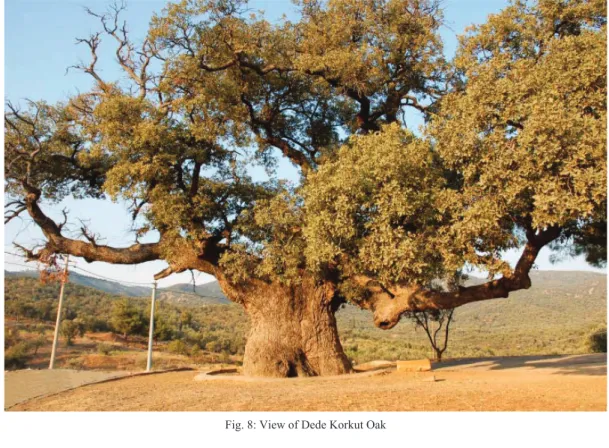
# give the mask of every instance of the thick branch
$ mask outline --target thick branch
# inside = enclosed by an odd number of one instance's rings
[[[29,215],[40,228],[47,239],[47,244],[43,250],[29,258],[36,259],[51,253],[62,253],[84,258],[87,262],[100,261],[115,264],[136,264],[161,259],[160,243],[135,244],[124,248],[116,248],[73,239],[63,236],[61,232],[61,226],[45,215],[38,205],[40,194],[35,188],[25,185],[28,192],[25,202]]]
[[[312,168],[311,163],[303,153],[290,145],[286,140],[276,136],[273,131],[272,126],[270,122],[259,117],[256,112],[252,103],[242,93],[241,99],[248,111],[252,125],[252,129],[257,136],[266,143],[277,148],[293,163],[300,167],[303,171],[307,171]]]
[[[382,288],[378,286],[378,282],[363,276],[354,278],[358,283],[369,290],[371,297],[360,305],[373,311],[375,316],[375,324],[381,328],[388,329],[396,325],[403,313],[431,310],[443,310],[455,308],[473,302],[508,297],[509,293],[517,290],[530,288],[531,284],[529,274],[540,251],[544,246],[559,237],[561,231],[560,227],[550,227],[545,230],[535,233],[529,228],[527,234],[527,242],[519,260],[512,274],[480,285],[461,287],[454,291],[443,292],[423,289],[417,286],[407,285],[396,285],[391,288],[391,296]]]
[[[358,127],[365,132],[372,131],[376,131],[380,129],[378,125],[374,120],[379,117],[371,117],[371,103],[369,98],[355,89],[351,87],[346,86],[337,78],[329,76],[325,70],[304,70],[307,74],[320,77],[333,87],[343,91],[346,96],[359,103],[360,109],[356,117]]]

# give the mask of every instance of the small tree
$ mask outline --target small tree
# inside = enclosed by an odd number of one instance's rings
[[[46,337],[42,334],[41,334],[31,341],[31,346],[34,351],[34,355],[36,355],[39,349],[46,344]]]
[[[170,352],[175,354],[188,356],[189,354],[189,349],[187,345],[184,341],[178,339],[170,342],[167,346],[167,350]]]
[[[66,338],[66,345],[69,346],[73,345],[73,341],[75,337],[84,335],[85,329],[84,325],[81,321],[77,319],[71,320],[65,320],[61,323],[60,332],[62,336]]]
[[[113,306],[111,318],[111,323],[115,332],[121,333],[126,340],[128,335],[141,333],[146,328],[146,323],[142,311],[133,306],[128,299],[124,299],[116,302]]]
[[[440,310],[417,311],[411,313],[411,317],[416,321],[416,327],[423,328],[434,351],[436,361],[441,362],[443,353],[446,351],[449,337],[450,325],[453,321],[454,312],[454,308],[450,309]]]
[[[168,341],[173,339],[175,335],[175,327],[168,319],[167,313],[159,312],[155,314],[154,339],[158,341]]]
[[[183,327],[190,327],[192,326],[193,316],[191,312],[186,310],[185,310],[180,313],[178,325],[179,329],[180,330],[177,331],[182,332]]]
[[[99,353],[106,356],[110,355],[111,351],[113,350],[113,346],[109,344],[105,343],[101,343],[97,344],[97,349],[98,353]]]

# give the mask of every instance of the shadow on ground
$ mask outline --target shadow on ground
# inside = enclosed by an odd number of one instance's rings
[[[553,374],[568,375],[586,375],[595,376],[606,375],[607,371],[607,355],[603,354],[567,355],[525,356],[511,357],[467,358],[448,360],[434,366],[434,370],[499,370],[522,369],[530,370],[543,369],[549,369],[554,370]]]

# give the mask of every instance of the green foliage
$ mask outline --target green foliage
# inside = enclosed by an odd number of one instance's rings
[[[159,313],[155,313],[154,336],[155,340],[166,341],[173,339],[177,334],[176,329],[172,323],[167,317],[166,315]]]
[[[33,103],[28,110],[11,109],[4,120],[7,134],[6,159],[11,162],[7,175],[8,191],[16,197],[24,196],[23,184],[40,191],[42,198],[61,199],[71,188],[81,196],[107,196],[143,206],[132,210],[142,221],[138,236],[162,229],[161,257],[178,270],[188,268],[210,271],[210,264],[220,263],[232,279],[246,279],[252,276],[295,282],[305,265],[303,255],[306,243],[300,230],[304,224],[303,203],[295,189],[286,189],[275,180],[257,184],[247,176],[246,163],[261,162],[271,173],[276,149],[307,174],[333,159],[345,136],[380,129],[382,124],[396,122],[402,107],[411,106],[423,110],[420,101],[431,100],[436,87],[443,81],[445,64],[439,32],[442,15],[436,0],[396,0],[372,3],[361,0],[298,3],[301,19],[295,23],[284,21],[274,24],[248,10],[242,1],[201,0],[170,5],[152,20],[145,45],[138,51],[134,43],[119,40],[118,61],[127,76],[127,83],[104,80],[93,66],[84,70],[95,79],[93,90],[73,97],[66,103],[53,106]],[[223,255],[209,262],[197,259],[203,249]]]
[[[189,355],[194,358],[196,359],[197,358],[201,355],[201,349],[198,345],[194,345],[190,348],[190,352]]]
[[[19,369],[25,367],[26,363],[29,358],[31,354],[31,345],[26,341],[22,341],[13,345],[9,348],[5,349],[4,354],[4,361],[5,369]]]
[[[563,240],[583,233],[596,223],[605,222],[606,196],[606,3],[598,0],[579,0],[566,2],[540,1],[536,3],[516,1],[500,13],[491,15],[485,24],[471,27],[462,40],[454,63],[459,77],[452,92],[444,96],[439,104],[439,113],[433,117],[428,132],[444,165],[457,175],[459,189],[450,205],[456,218],[450,232],[454,244],[472,247],[465,261],[497,273],[505,270],[498,259],[499,251],[515,246],[512,227],[541,229],[551,226],[563,226]]]
[[[4,347],[5,349],[10,347],[10,346],[14,345],[20,341],[20,333],[18,329],[19,328],[5,326],[5,330]]]
[[[47,340],[45,336],[44,335],[40,335],[31,340],[31,346],[34,352],[33,354],[36,355],[39,349],[45,345],[47,344]]]
[[[114,349],[115,348],[111,345],[106,343],[98,343],[96,347],[97,352],[104,355],[110,355],[110,354]]]
[[[602,328],[598,328],[587,336],[587,347],[590,352],[595,353],[607,353],[607,328],[606,327]]]
[[[5,298],[5,312],[7,316],[23,317],[48,322],[54,322],[56,317],[57,303],[59,292],[59,285],[55,283],[42,283],[38,279],[27,277],[7,277],[4,286]],[[80,317],[88,331],[108,331],[110,327],[105,323],[109,320],[113,302],[117,297],[95,289],[71,283],[67,283],[65,287],[65,308],[66,314],[70,314],[72,318]]]
[[[80,320],[76,319],[66,319],[61,322],[60,330],[60,334],[66,339],[66,345],[71,346],[75,337],[79,336],[83,337],[85,330],[85,326]]]
[[[189,355],[190,353],[189,349],[187,345],[184,341],[180,340],[174,340],[170,342],[169,342],[167,346],[167,350],[172,353],[182,355]]]
[[[73,357],[75,358],[70,358],[64,362],[63,367],[65,368],[79,370],[83,368],[83,363],[84,365],[83,359],[80,357]]]
[[[377,133],[352,138],[347,146],[341,148],[336,159],[323,165],[316,174],[310,176],[304,190],[306,209],[306,222],[305,235],[307,242],[305,253],[309,264],[313,269],[322,270],[329,265],[342,262],[349,271],[373,274],[385,282],[412,281],[428,282],[442,275],[442,253],[451,248],[441,230],[444,219],[442,201],[450,201],[450,195],[441,189],[445,183],[439,169],[435,166],[430,145],[394,123]]]
[[[175,306],[159,300],[155,312],[155,327],[154,338],[158,341],[168,341],[182,338],[187,344],[205,347],[208,342],[218,341],[218,352],[227,351],[232,354],[243,354],[248,324],[243,311],[237,307],[218,305]],[[67,283],[66,288],[66,305],[78,322],[82,323],[87,332],[108,331],[112,326],[113,311],[116,307],[122,317],[127,309],[127,316],[135,316],[136,326],[141,329],[135,333],[144,336],[148,335],[149,298],[123,298],[103,293],[95,289]],[[5,281],[5,308],[13,310],[6,315],[15,318],[45,317],[43,310],[56,299],[58,290],[34,278],[16,277],[8,277]],[[14,343],[20,340],[19,330],[7,328],[5,334],[5,342]],[[19,302],[28,304],[28,308],[19,308],[14,305]],[[53,324],[55,316],[49,315],[45,321]],[[36,324],[34,329],[44,331],[44,327]],[[18,314],[21,309],[24,314]]]
[[[146,322],[142,310],[133,305],[129,299],[121,299],[113,304],[111,319],[111,325],[116,332],[122,334],[125,338],[129,335],[141,334],[145,334],[145,330]]]

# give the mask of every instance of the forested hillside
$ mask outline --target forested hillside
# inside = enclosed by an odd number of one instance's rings
[[[448,357],[531,354],[576,353],[584,351],[586,335],[606,321],[606,275],[587,272],[563,272],[539,271],[532,274],[533,286],[530,290],[514,292],[509,298],[471,304],[457,309],[451,331]],[[237,356],[242,355],[249,323],[241,308],[225,301],[216,282],[203,287],[197,286],[196,292],[208,297],[198,297],[192,290],[192,285],[178,285],[159,291],[155,330],[157,341],[181,341],[177,351],[188,353],[194,349]],[[348,305],[336,313],[342,341],[348,356],[357,363],[375,359],[404,359],[431,355],[425,334],[406,318],[391,331],[383,331],[373,326],[369,313]],[[122,333],[117,327],[122,305],[128,300],[127,310],[121,311],[137,323],[131,327],[134,335],[146,336],[148,329],[149,297],[127,297],[76,284],[73,275],[66,287],[64,319],[79,321],[88,332],[111,331]],[[59,285],[55,283],[42,284],[37,278],[12,274],[5,278],[5,315],[10,320],[29,319],[52,323],[55,319]],[[121,289],[106,281],[102,286],[112,291]]]

